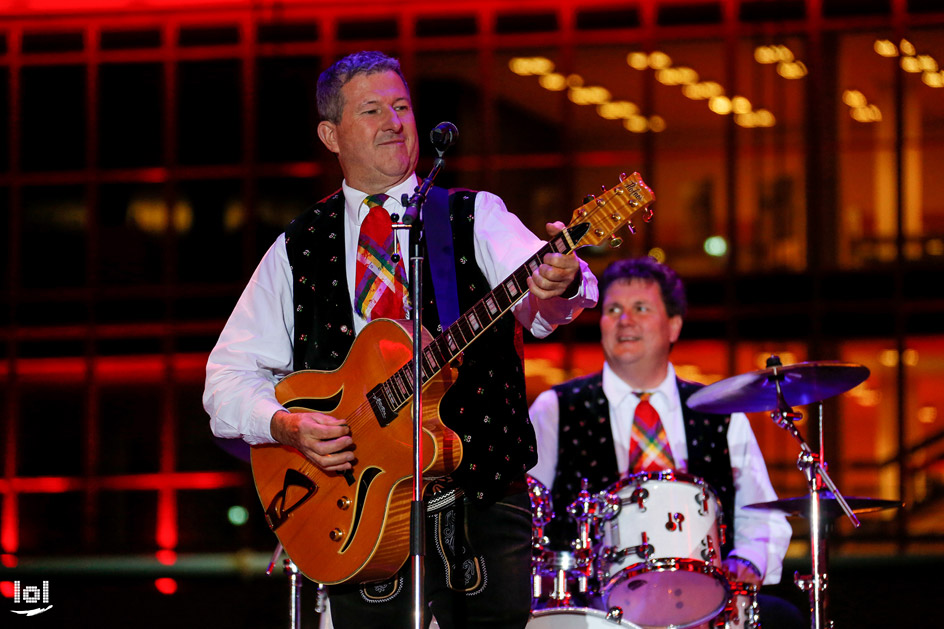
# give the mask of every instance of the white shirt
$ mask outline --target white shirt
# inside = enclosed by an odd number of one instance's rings
[[[782,513],[742,508],[748,504],[776,500],[777,496],[770,482],[764,459],[746,416],[742,413],[733,413],[731,417],[727,438],[733,472],[735,493],[735,537],[731,553],[751,561],[763,574],[765,584],[778,583],[781,577],[782,565],[792,534],[792,528]],[[557,466],[559,413],[558,397],[552,389],[540,394],[529,410],[537,437],[539,461],[528,473],[551,490]],[[626,475],[629,466],[630,437],[635,409],[639,401],[632,388],[615,374],[608,364],[604,364],[602,386],[610,407],[610,422],[620,475]],[[687,472],[688,452],[683,417],[674,368],[670,362],[666,377],[652,393],[649,401],[660,415],[678,472]]]
[[[275,399],[274,389],[277,382],[292,371],[294,326],[293,278],[282,233],[266,252],[245,288],[209,357],[203,403],[209,415],[212,433],[221,438],[241,438],[251,444],[273,443],[270,428],[271,417],[284,407]],[[476,262],[493,289],[542,247],[544,242],[529,231],[516,216],[508,211],[500,198],[487,192],[478,192],[475,201],[474,243]],[[597,282],[586,263],[580,261],[582,282],[575,297],[541,300],[528,293],[512,310],[515,317],[538,338],[547,337],[558,325],[570,322],[585,308],[594,306],[598,297]],[[356,268],[355,255],[360,226],[369,210],[363,202],[367,195],[348,186],[345,181],[343,187],[345,202],[345,244],[347,255],[347,280],[352,311]],[[417,184],[415,175],[387,192],[392,198],[383,204],[388,211],[402,214],[401,194],[413,194]],[[408,231],[402,230],[400,248],[405,264],[409,262]],[[359,333],[367,323],[354,312],[355,331]]]

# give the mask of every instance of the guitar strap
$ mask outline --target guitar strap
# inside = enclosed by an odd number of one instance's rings
[[[450,221],[449,196],[448,190],[438,187],[432,187],[424,207],[424,219],[427,247],[436,305],[443,330],[456,321],[460,315],[456,278],[456,271],[452,229]]]

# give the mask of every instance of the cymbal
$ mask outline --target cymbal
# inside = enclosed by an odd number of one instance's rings
[[[861,365],[831,361],[805,362],[769,368],[731,377],[704,387],[692,394],[687,403],[690,408],[702,412],[725,414],[736,412],[756,412],[779,410],[775,379],[779,380],[785,402],[791,407],[803,405],[823,400],[851,389],[867,379],[870,373],[869,369]]]
[[[809,518],[811,495],[789,498],[767,502],[745,505],[745,508],[763,510],[775,510],[783,512],[788,515],[799,516]],[[864,497],[843,496],[847,503],[855,514],[862,514],[876,512],[882,510],[902,508],[903,502],[899,501]],[[845,515],[842,507],[832,491],[825,490],[820,493],[820,506],[822,515],[830,520]]]

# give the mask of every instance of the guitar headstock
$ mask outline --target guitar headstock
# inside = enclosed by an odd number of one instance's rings
[[[655,199],[653,192],[643,181],[638,171],[629,176],[621,174],[619,184],[594,197],[574,211],[572,219],[567,228],[573,239],[574,248],[590,245],[598,245],[608,238],[610,246],[617,247],[623,242],[614,232],[627,225],[631,233],[635,231],[630,220],[636,212],[644,211],[643,220],[648,223],[654,214],[648,207]]]

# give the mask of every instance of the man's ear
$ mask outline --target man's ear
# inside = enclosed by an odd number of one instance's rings
[[[669,337],[670,343],[674,344],[679,338],[683,323],[682,317],[678,315],[671,316],[668,321],[669,327]]]
[[[317,129],[318,137],[328,149],[330,151],[337,154],[339,151],[336,135],[336,125],[330,121],[324,120],[319,123]]]

